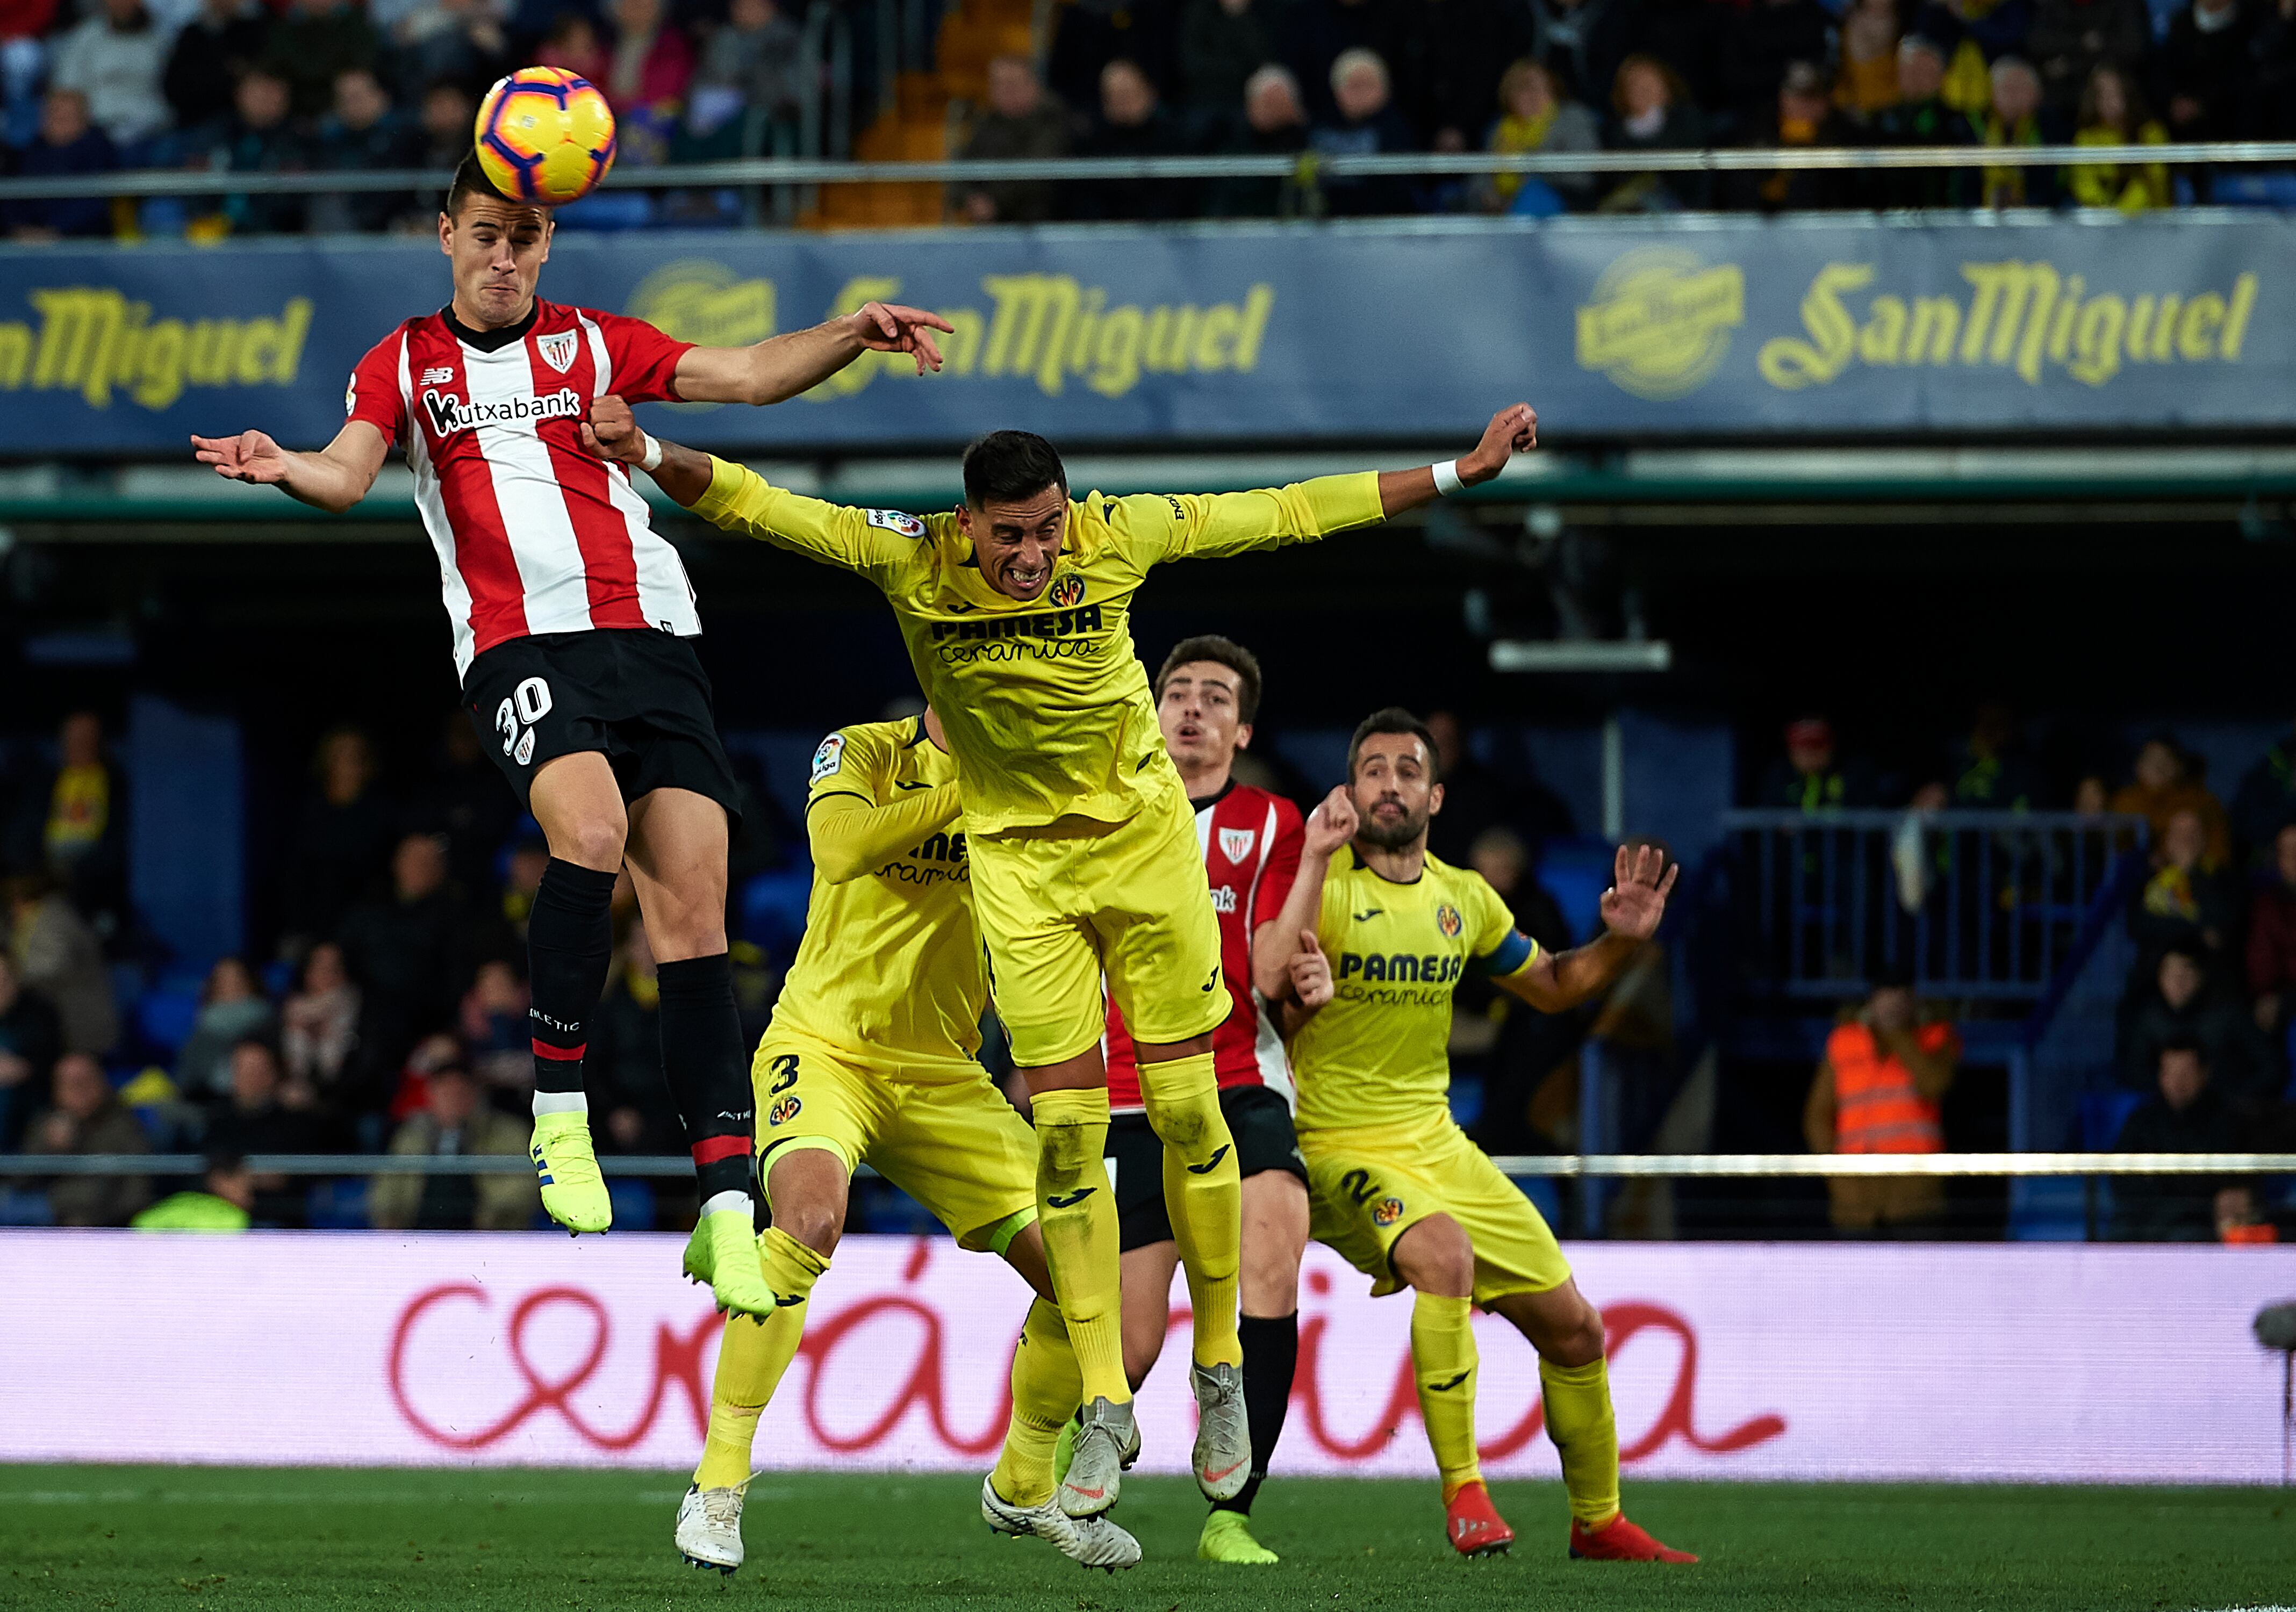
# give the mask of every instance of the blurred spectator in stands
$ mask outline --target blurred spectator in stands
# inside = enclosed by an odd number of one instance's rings
[[[1045,83],[1065,106],[1080,110],[1099,103],[1103,71],[1110,62],[1121,59],[1133,62],[1160,94],[1168,88],[1177,94],[1179,84],[1176,57],[1180,0],[1090,0],[1080,4],[1060,5],[1055,9],[1051,48],[1045,61]]]
[[[2103,816],[2110,813],[2110,795],[2105,781],[2099,775],[2088,774],[2079,779],[2073,790],[2070,809],[2078,814],[2087,817]]]
[[[2168,136],[2159,121],[2152,118],[2132,75],[2120,67],[2102,63],[2092,71],[2079,105],[2073,143],[2083,145],[2132,145],[2164,143]],[[2068,168],[2065,182],[2074,202],[2079,207],[2116,209],[2124,213],[2169,207],[2174,200],[2169,170],[2165,164],[2083,164]]]
[[[263,63],[288,85],[294,115],[313,119],[324,114],[332,103],[336,77],[352,68],[373,68],[380,53],[380,41],[363,8],[347,0],[292,0],[284,12],[272,26]]]
[[[265,1041],[249,1039],[233,1049],[229,1063],[229,1095],[208,1110],[203,1140],[207,1151],[236,1154],[306,1154],[329,1150],[335,1138],[316,1108],[308,1084],[285,1080],[276,1051]],[[293,1226],[302,1221],[304,1191],[294,1178],[273,1172],[256,1175],[255,1218],[265,1224]]]
[[[2014,710],[2004,701],[1988,700],[1978,706],[1969,732],[1945,755],[1940,771],[1931,781],[1938,785],[1931,808],[1948,806],[1974,810],[2031,810],[2041,805],[2042,781],[2039,772],[2022,745]]]
[[[627,1154],[676,1152],[684,1147],[679,1122],[660,1073],[658,970],[643,923],[632,922],[624,938],[592,1032],[584,1077],[594,1109],[606,1114],[604,1130],[598,1139],[600,1149]]]
[[[1647,54],[1673,69],[1702,107],[1717,102],[1725,33],[1736,20],[1737,8],[1718,8],[1709,0],[1634,0],[1613,13],[1619,53]]]
[[[1870,767],[1857,758],[1843,759],[1838,755],[1835,732],[1827,717],[1813,714],[1796,718],[1784,728],[1784,756],[1769,764],[1756,805],[1792,808],[1809,813],[1874,805],[1877,797]]]
[[[469,913],[447,884],[444,845],[435,835],[412,834],[401,839],[392,858],[390,896],[385,900],[363,904],[345,917],[340,933],[346,961],[361,988],[360,1060],[371,1080],[398,1068],[418,1039],[452,1025],[472,974]]]
[[[2291,1023],[2291,992],[2296,992],[2296,823],[2282,827],[2273,839],[2269,873],[2252,894],[2246,953],[2247,984],[2259,1030],[2278,1035]]]
[[[697,110],[705,90],[717,89],[736,93],[747,107],[763,114],[768,120],[793,126],[799,114],[803,84],[802,37],[798,24],[772,0],[732,0],[726,24],[709,35],[693,80]]]
[[[518,1231],[529,1227],[539,1207],[538,1189],[530,1171],[504,1174],[378,1174],[370,1180],[368,1215],[377,1229]],[[471,1072],[457,1064],[431,1070],[427,1082],[427,1106],[399,1126],[387,1150],[391,1156],[451,1158],[523,1155],[527,1150],[532,1126],[487,1107]]]
[[[2247,137],[2257,80],[2254,48],[2266,0],[2192,0],[2173,17],[2154,59],[2155,81],[2169,140],[2180,143],[2234,140]]]
[[[28,806],[37,821],[31,827],[38,841],[38,862],[56,877],[76,906],[102,937],[119,933],[127,904],[127,829],[130,819],[127,776],[107,752],[101,717],[84,709],[69,715],[60,726],[57,765],[35,778]]]
[[[1916,33],[1903,37],[1898,49],[1898,98],[1896,104],[1873,118],[1873,143],[1886,146],[1965,146],[1976,143],[1976,134],[1968,119],[1943,100],[1947,57],[1937,42]],[[1979,190],[1969,170],[1939,168],[1884,171],[1874,175],[1865,191],[1874,205],[1901,208],[1964,207]]]
[[[1312,127],[1309,144],[1323,156],[1390,154],[1414,150],[1417,146],[1409,124],[1392,104],[1390,78],[1384,60],[1367,48],[1345,52],[1332,63],[1330,81],[1336,110],[1334,119]],[[1337,216],[1363,216],[1400,213],[1410,209],[1412,185],[1406,178],[1382,176],[1358,176],[1324,180],[1326,210]]]
[[[144,1154],[149,1151],[141,1126],[119,1102],[95,1058],[74,1051],[61,1058],[54,1066],[53,1107],[35,1119],[27,1133],[25,1152],[46,1156]],[[139,1175],[68,1175],[49,1179],[45,1189],[53,1223],[61,1226],[122,1226],[152,1199],[149,1177]]]
[[[514,1100],[516,1112],[528,1110],[533,1089],[533,1058],[529,1024],[529,992],[512,966],[506,961],[496,959],[482,962],[461,1003],[458,1017],[459,1036],[473,1074],[490,1092]]]
[[[1184,154],[1187,146],[1180,127],[1161,103],[1153,82],[1136,62],[1121,58],[1108,62],[1100,76],[1099,111],[1076,155],[1109,158],[1156,158]],[[1072,217],[1111,220],[1168,220],[1193,215],[1191,184],[1175,180],[1125,180],[1068,186],[1064,201]]]
[[[1242,93],[1242,116],[1226,148],[1230,155],[1297,157],[1308,147],[1310,135],[1303,96],[1291,70],[1272,62],[1253,73]],[[1210,217],[1290,217],[1306,215],[1320,204],[1320,197],[1296,175],[1273,179],[1226,178],[1211,181],[1206,185],[1204,212]]]
[[[320,124],[315,149],[323,166],[332,170],[359,172],[400,169],[415,166],[420,137],[398,112],[373,70],[354,67],[336,77],[332,110]],[[332,193],[312,199],[308,227],[318,233],[381,232],[414,209],[436,216],[436,198],[425,202],[408,194],[371,192]]]
[[[51,1073],[62,1049],[61,1027],[54,1009],[39,993],[24,986],[8,953],[0,949],[0,1153],[17,1150],[33,1112],[51,1102]]]
[[[2223,990],[2212,987],[2209,959],[2198,946],[2185,943],[2169,945],[2153,968],[2149,987],[2140,988],[2123,1037],[2120,1068],[2123,1084],[2140,1090],[2150,1087],[2161,1048],[2180,1040],[2202,1046],[2220,1091],[2230,1100],[2261,1103],[2279,1092],[2279,1057],[2258,1030],[2251,1013],[2243,1011]]]
[[[1620,151],[1665,151],[1702,149],[1708,143],[1708,126],[1698,108],[1689,100],[1681,78],[1670,68],[1649,56],[1628,55],[1620,65],[1610,98],[1612,114],[1606,134],[1606,144]],[[1620,177],[1603,198],[1599,209],[1605,212],[1663,212],[1706,207],[1710,198],[1710,180],[1701,173],[1647,173]]]
[[[230,115],[234,86],[238,75],[260,56],[266,47],[267,14],[255,0],[201,0],[200,10],[176,36],[164,73],[164,91],[177,128],[187,132],[204,131]]]
[[[693,48],[683,30],[667,19],[663,0],[611,0],[615,37],[608,81],[602,86],[619,113],[636,107],[674,110],[685,94],[695,67]]]
[[[496,884],[496,862],[521,814],[514,796],[504,789],[467,716],[458,709],[447,715],[430,776],[421,784],[406,813],[405,825],[412,831],[439,834],[447,842],[449,878],[466,900],[478,904],[491,896]],[[436,198],[430,205],[435,217]]]
[[[316,789],[306,807],[291,859],[285,893],[285,923],[290,936],[312,940],[332,935],[348,908],[365,894],[391,855],[395,814],[374,785],[375,763],[371,741],[359,730],[344,726],[323,736],[315,752]]]
[[[1867,127],[1877,114],[1895,105],[1898,98],[1897,53],[1900,34],[1897,0],[1852,0],[1843,13],[1839,31],[1840,68],[1835,85],[1835,103],[1854,124]]]
[[[1499,111],[1498,86],[1505,69],[1530,49],[1533,42],[1527,9],[1505,0],[1405,0],[1395,54],[1388,58],[1394,76],[1396,104],[1413,129],[1416,146],[1429,151],[1457,152],[1473,149],[1483,139]]]
[[[2296,729],[2277,739],[2240,778],[2229,819],[2238,852],[2252,865],[2267,861],[2281,829],[2296,821]]]
[[[466,84],[491,82],[510,66],[511,46],[498,9],[490,0],[420,0],[393,22],[389,33],[392,79],[404,94],[444,79]],[[466,145],[470,131],[468,119],[464,130]]]
[[[1812,61],[1789,63],[1774,96],[1774,106],[1760,118],[1741,121],[1740,144],[1781,150],[1852,144],[1848,121],[1834,109],[1826,74]],[[1845,205],[1849,192],[1843,175],[1830,170],[1782,168],[1767,174],[1748,170],[1726,176],[1719,188],[1721,204],[1731,209],[1769,212],[1832,209]]]
[[[1298,0],[1284,15],[1281,30],[1283,64],[1291,68],[1308,96],[1308,110],[1311,124],[1329,121],[1338,114],[1331,86],[1332,64],[1348,50],[1366,49],[1390,61],[1400,46],[1406,0]]]
[[[1980,130],[1981,143],[1988,147],[2009,148],[2062,143],[2062,131],[2054,127],[2043,104],[2041,82],[2037,70],[2020,57],[2002,56],[1990,67],[1990,100]],[[1981,176],[1980,204],[1989,208],[2053,207],[2060,197],[2055,170],[2047,168],[2005,165],[1987,168]]]
[[[1591,107],[1608,103],[1611,97],[1620,64],[1629,53],[1635,19],[1629,0],[1531,0],[1532,53],[1556,74],[1566,95]],[[1676,62],[1677,72],[1687,70]]]
[[[1006,53],[991,60],[987,70],[987,108],[975,118],[958,154],[968,160],[1041,160],[1066,156],[1070,141],[1066,110],[1043,88],[1032,62],[1025,55]],[[1041,223],[1053,217],[1059,200],[1057,186],[1044,181],[1001,181],[952,185],[949,204],[960,217],[972,223]]]
[[[1471,847],[1484,831],[1501,823],[1505,816],[1505,787],[1497,774],[1473,755],[1466,727],[1456,712],[1438,708],[1427,713],[1425,721],[1435,741],[1439,781],[1444,791],[1442,808],[1430,822],[1429,849],[1455,866],[1464,866]]]
[[[1225,117],[1244,102],[1244,86],[1259,68],[1277,60],[1272,0],[1186,0],[1180,16],[1177,53],[1180,98],[1192,110]]]
[[[1832,1032],[1804,1106],[1804,1132],[1812,1153],[1932,1154],[1944,1150],[1940,1106],[1956,1075],[1961,1043],[1953,1027],[1917,1003],[1909,976],[1879,977],[1863,1009]],[[1942,1181],[1935,1176],[1853,1177],[1829,1178],[1832,1221],[1837,1231],[1857,1234],[1904,1234],[1936,1225],[1945,1211]]]
[[[2211,1152],[2244,1150],[2248,1144],[2237,1118],[2211,1084],[2211,1060],[2202,1043],[2180,1036],[2159,1046],[2152,1066],[2153,1095],[2129,1115],[2113,1147],[2119,1152]],[[2214,1176],[2122,1175],[2113,1178],[2114,1235],[2128,1241],[2207,1241],[2216,1238],[2215,1199],[2224,1182]]]
[[[1479,1144],[1492,1154],[1549,1151],[1566,1140],[1549,1123],[1541,1090],[1579,1044],[1601,1007],[1598,1002],[1557,1015],[1515,1011],[1512,1000],[1480,976],[1463,978],[1457,989],[1454,1045],[1472,1053],[1486,1053],[1483,1108],[1472,1133]],[[1551,895],[1532,877],[1530,849],[1511,829],[1493,826],[1474,839],[1465,862],[1489,882],[1513,915],[1517,928],[1549,951],[1568,950],[1573,942],[1567,921]]]
[[[2197,812],[2207,832],[2209,857],[2218,866],[2229,865],[2231,852],[2229,825],[2225,812],[2212,793],[2193,777],[2185,752],[2168,735],[2155,735],[2142,745],[2132,766],[2132,781],[2115,793],[2111,803],[2112,811],[2145,817],[2156,839],[2167,832],[2170,819],[2180,810]]]
[[[2048,102],[2062,113],[2072,112],[2084,98],[2095,70],[2102,64],[2132,67],[2142,61],[2151,43],[2152,25],[2143,0],[2037,0],[2033,22],[2026,39],[2026,53],[2040,70]]]
[[[1499,114],[1488,132],[1485,149],[1499,154],[1589,151],[1601,149],[1600,126],[1592,111],[1578,102],[1563,98],[1554,71],[1532,57],[1525,57],[1513,63],[1501,78],[1498,93]],[[1592,203],[1597,177],[1593,174],[1491,175],[1481,196],[1488,210],[1545,217]]]
[[[245,1039],[268,1037],[275,1029],[275,1014],[250,967],[240,957],[226,955],[213,964],[202,986],[200,1007],[192,1031],[178,1052],[174,1076],[179,1094],[192,1101],[202,1101],[225,1096],[231,1089],[230,1065],[234,1048]]]
[[[1815,0],[1755,0],[1724,29],[1716,106],[1723,128],[1759,127],[1770,120],[1771,108],[1790,67],[1798,62],[1816,67],[1832,59],[1833,25],[1828,12]]]
[[[2175,812],[2153,847],[2152,871],[2145,883],[2131,894],[2128,929],[2138,947],[2140,969],[2157,959],[2169,945],[2198,946],[2215,962],[2222,961],[2237,933],[2238,896],[2228,873],[2210,855],[2208,831],[2198,812],[2185,807]]]
[[[161,87],[171,45],[171,33],[156,21],[142,0],[103,0],[82,23],[53,42],[50,78],[53,86],[78,90],[86,96],[89,119],[124,153],[167,127],[171,111]]]
[[[2271,1245],[2279,1242],[2278,1229],[2266,1214],[2256,1187],[2246,1181],[2220,1185],[2213,1199],[2214,1218],[2218,1241],[2237,1245]]]
[[[2250,137],[2262,140],[2284,140],[2296,131],[2296,0],[2273,0],[2261,7],[2259,24],[2251,47],[2255,75]]]
[[[566,69],[603,87],[609,80],[613,60],[601,42],[598,24],[588,12],[570,9],[557,11],[535,53],[537,64]]]
[[[417,148],[417,166],[435,170],[451,170],[472,148],[476,103],[469,89],[458,82],[444,81],[433,84],[422,92],[419,119],[420,143]],[[411,233],[422,233],[421,226],[410,225]]]
[[[97,937],[46,873],[34,873],[11,878],[6,886],[11,920],[9,947],[19,980],[45,996],[59,1014],[63,1045],[69,1051],[102,1055],[110,1051],[119,1037],[119,1019],[109,973]]]
[[[21,153],[15,169],[23,177],[58,177],[109,173],[119,165],[111,140],[89,122],[87,97],[75,87],[51,88],[42,101],[37,136]],[[15,201],[5,205],[10,236],[22,242],[45,242],[65,239],[106,236],[112,232],[111,200],[101,195]]]
[[[326,1101],[332,1101],[349,1069],[357,1044],[361,993],[348,974],[341,947],[331,940],[315,945],[305,959],[297,987],[288,997],[281,1014],[282,1056],[289,1077],[308,1083]]]
[[[137,1231],[217,1232],[239,1232],[250,1229],[255,1198],[254,1179],[242,1158],[226,1154],[212,1154],[205,1160],[201,1188],[176,1192],[137,1214],[130,1223]]]
[[[234,116],[221,128],[213,164],[233,172],[275,173],[298,170],[307,167],[307,151],[291,121],[292,103],[289,79],[268,66],[258,66],[242,75],[234,94]],[[305,214],[304,200],[297,196],[237,193],[222,198],[222,215],[232,231],[242,233],[279,233],[300,230]]]

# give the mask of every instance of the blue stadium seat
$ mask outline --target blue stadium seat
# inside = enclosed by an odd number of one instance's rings
[[[607,1182],[614,1229],[643,1232],[655,1229],[657,1211],[656,1196],[652,1183],[644,1178],[610,1178]]]
[[[2079,1119],[2082,1150],[2108,1151],[2113,1148],[2129,1116],[2145,1101],[2144,1093],[2116,1090],[2085,1093],[2080,1100]]]
[[[320,1179],[313,1182],[306,1197],[306,1221],[311,1230],[366,1230],[370,1226],[366,1203],[368,1182],[364,1177]]]
[[[1589,940],[1599,929],[1599,900],[1612,881],[1616,847],[1603,839],[1585,836],[1549,839],[1541,850],[1536,880],[1552,895],[1570,925],[1574,944]]]
[[[794,866],[759,874],[746,882],[740,895],[741,937],[762,947],[783,962],[792,956],[805,929],[812,872],[809,863],[800,859]]]
[[[198,989],[165,986],[146,990],[136,999],[135,1014],[137,1029],[152,1047],[170,1056],[179,1051],[193,1030],[200,1007]]]
[[[634,191],[603,191],[554,211],[558,228],[604,233],[620,233],[647,228],[654,222],[652,200],[645,192]]]

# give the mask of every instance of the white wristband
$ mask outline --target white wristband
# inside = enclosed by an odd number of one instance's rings
[[[662,462],[663,452],[660,441],[641,432],[646,445],[644,453],[638,463],[640,469],[648,472],[655,471]]]
[[[1434,484],[1439,495],[1448,495],[1464,491],[1464,485],[1456,471],[1456,460],[1438,462],[1431,467]]]

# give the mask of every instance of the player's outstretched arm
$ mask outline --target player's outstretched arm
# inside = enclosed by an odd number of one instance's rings
[[[798,396],[844,368],[866,350],[903,353],[913,356],[918,375],[941,367],[942,357],[931,332],[952,331],[952,326],[932,313],[902,306],[871,302],[854,313],[805,330],[775,336],[747,348],[692,348],[680,357],[674,375],[678,397],[688,401],[770,405]]]
[[[1544,1012],[1561,1012],[1606,990],[1629,965],[1642,944],[1654,934],[1679,871],[1659,847],[1647,844],[1632,849],[1622,846],[1616,854],[1613,887],[1604,894],[1599,905],[1606,932],[1585,946],[1560,953],[1538,953],[1523,969],[1494,982]]]
[[[265,432],[250,430],[229,438],[191,437],[197,462],[212,466],[225,478],[252,484],[277,486],[300,502],[334,513],[344,512],[360,502],[371,487],[387,455],[390,445],[380,430],[366,420],[349,420],[325,449],[314,452],[284,450]]]
[[[1300,864],[1292,887],[1276,917],[1256,930],[1252,941],[1252,973],[1255,990],[1268,1002],[1283,1002],[1296,996],[1296,959],[1306,950],[1316,949],[1315,937],[1321,911],[1324,887],[1332,856],[1352,839],[1358,824],[1357,814],[1345,787],[1335,787],[1308,817],[1304,825]]]
[[[1384,513],[1389,518],[1430,503],[1446,493],[1486,482],[1497,477],[1513,456],[1536,448],[1537,413],[1528,403],[1517,403],[1494,414],[1473,451],[1447,464],[1379,474],[1379,489]],[[1456,484],[1449,485],[1445,471]]]
[[[816,795],[807,811],[807,826],[814,866],[824,880],[834,886],[880,870],[930,835],[955,824],[963,813],[959,786],[950,783],[906,794],[885,805],[858,792],[825,791]]]

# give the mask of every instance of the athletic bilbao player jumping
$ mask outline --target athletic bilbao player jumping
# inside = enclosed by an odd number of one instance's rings
[[[582,1073],[587,1021],[603,990],[611,949],[610,898],[627,862],[660,970],[661,1060],[696,1165],[714,1293],[721,1308],[764,1316],[775,1306],[753,1241],[750,1158],[754,1128],[747,1053],[732,991],[724,922],[735,787],[714,725],[710,687],[689,640],[701,631],[679,556],[652,527],[627,471],[582,452],[579,429],[594,397],[771,405],[802,393],[870,349],[913,354],[920,373],[941,364],[931,331],[950,328],[929,312],[871,303],[855,314],[745,348],[701,348],[673,340],[639,320],[539,301],[535,290],[553,238],[549,210],[504,199],[467,156],[456,171],[438,229],[455,285],[447,307],[406,322],[365,356],[351,375],[345,425],[324,451],[287,452],[261,431],[193,441],[199,460],[231,479],[278,486],[300,502],[339,513],[365,497],[395,441],[406,452],[424,524],[438,552],[465,706],[501,768],[544,831],[552,854],[530,916],[531,1032],[537,1074],[532,1154],[546,1210],[571,1232],[605,1231],[611,1209],[589,1137]]]

